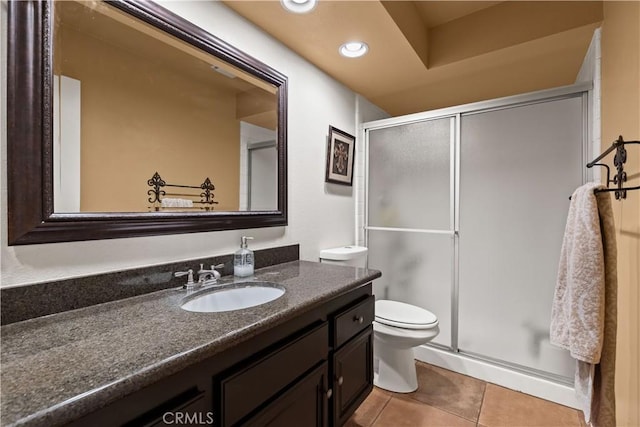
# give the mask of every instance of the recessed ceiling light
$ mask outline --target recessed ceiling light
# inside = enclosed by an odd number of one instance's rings
[[[315,8],[317,0],[281,0],[282,6],[287,10],[294,13],[300,13],[300,14],[309,12]]]
[[[349,42],[340,46],[339,50],[340,54],[346,57],[353,58],[362,56],[368,52],[368,45],[363,42]]]

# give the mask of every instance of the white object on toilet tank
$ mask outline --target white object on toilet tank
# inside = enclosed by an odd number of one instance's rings
[[[320,253],[320,262],[325,263],[365,268],[366,264],[366,258],[368,250],[366,247],[356,246],[345,246],[322,250]]]

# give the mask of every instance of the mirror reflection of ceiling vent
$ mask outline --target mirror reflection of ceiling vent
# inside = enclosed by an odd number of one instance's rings
[[[211,68],[215,71],[231,79],[237,78],[236,77],[236,75],[235,75],[231,72],[220,67],[216,65],[211,65]]]

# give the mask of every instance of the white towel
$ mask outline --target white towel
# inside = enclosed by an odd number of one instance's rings
[[[593,194],[599,184],[589,183],[578,188],[572,195],[560,258],[558,277],[553,301],[550,334],[550,342],[568,350],[577,361],[575,383],[576,394],[580,402],[587,422],[600,426],[615,426],[615,400],[613,387],[615,352],[616,294],[617,289],[615,234],[609,193]]]
[[[187,199],[175,198],[163,198],[162,201],[162,207],[165,208],[189,208],[193,207],[193,201]]]

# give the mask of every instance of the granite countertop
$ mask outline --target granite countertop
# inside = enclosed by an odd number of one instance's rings
[[[0,328],[2,341],[0,377],[1,383],[1,425],[56,425],[68,422],[233,346],[317,306],[334,297],[380,276],[379,271],[301,261],[296,261],[256,270],[253,280],[271,281],[282,285],[287,290],[282,297],[266,304],[241,310],[219,313],[195,313],[180,309],[180,303],[188,291],[172,289],[10,324]],[[221,283],[234,282],[232,277],[222,277]]]

